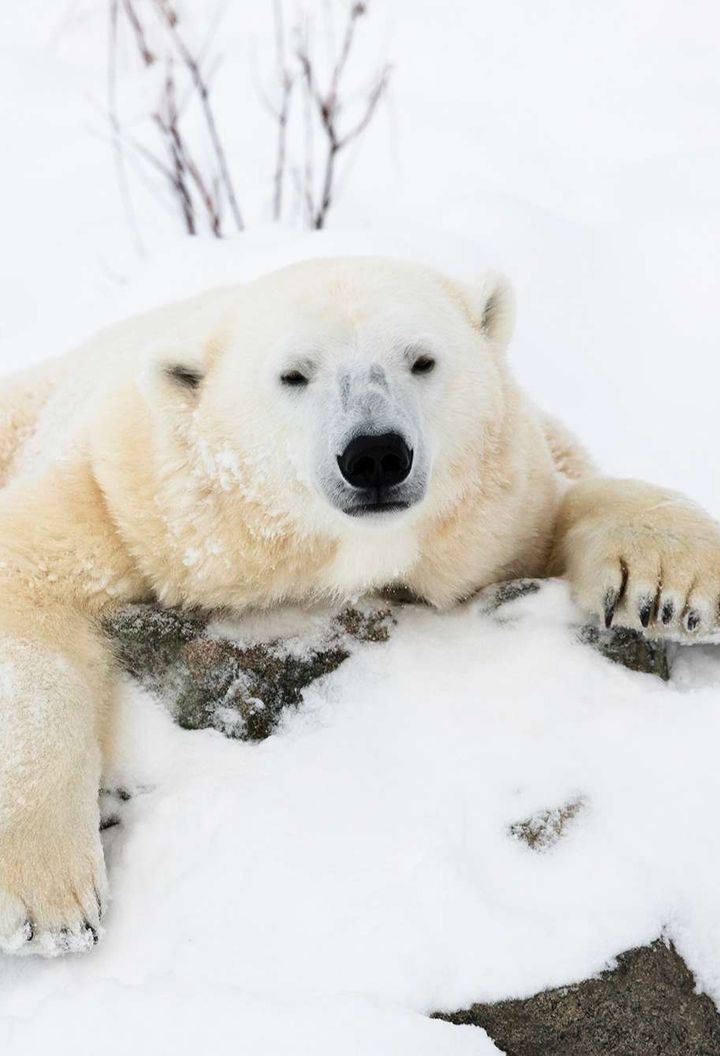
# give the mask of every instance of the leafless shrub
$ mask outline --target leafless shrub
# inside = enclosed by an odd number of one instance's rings
[[[208,83],[201,69],[199,61],[186,44],[179,31],[177,14],[169,0],[154,0],[156,10],[164,21],[176,51],[189,74],[200,101],[207,129],[218,166],[217,182],[224,190],[237,229],[242,230],[244,226],[233,183],[229,170],[224,149],[217,127],[211,103]]]
[[[243,218],[212,107],[209,79],[198,55],[187,44],[179,28],[179,16],[172,0],[145,0],[142,18],[136,0],[111,0],[110,67],[109,105],[111,127],[121,168],[124,148],[131,152],[133,158],[162,177],[179,208],[185,229],[190,234],[196,234],[205,226],[216,238],[224,235],[223,216],[226,204],[236,230],[243,230]],[[133,136],[121,123],[117,103],[117,49],[121,22],[128,27],[141,63],[147,67],[163,61],[164,73],[157,100],[150,115],[158,136],[150,147],[137,136]],[[182,115],[193,97],[198,100],[210,149],[210,158],[202,166],[191,146]],[[161,45],[153,45],[147,19],[150,14],[155,19]],[[183,104],[179,102],[178,69],[186,82]],[[127,181],[123,170],[124,194],[127,202]]]
[[[218,238],[227,233],[228,222],[240,232],[245,226],[222,138],[215,117],[211,93],[212,64],[188,44],[174,0],[110,0],[108,101],[119,181],[129,214],[133,214],[127,175],[126,154],[140,166],[160,176],[178,210],[185,230],[191,235],[206,230]],[[391,67],[385,64],[374,72],[359,98],[346,93],[346,71],[356,46],[358,24],[369,13],[366,0],[351,0],[340,41],[328,64],[318,62],[309,14],[300,14],[286,32],[282,0],[273,0],[275,31],[275,83],[273,91],[262,96],[277,131],[272,185],[272,215],[275,220],[284,219],[287,208],[285,192],[288,175],[292,176],[308,227],[322,228],[337,197],[338,159],[344,150],[364,135],[387,88]],[[117,88],[118,40],[123,31],[144,68],[156,67],[164,73],[149,114],[155,134],[151,144],[143,134],[132,134],[120,119]],[[202,152],[184,117],[191,101],[196,101],[209,150]],[[295,164],[291,155],[291,142],[298,142],[301,161]],[[300,96],[300,106],[291,106],[295,94]]]
[[[374,73],[366,89],[353,123],[345,121],[344,116],[348,108],[348,101],[343,97],[344,77],[355,42],[359,22],[368,13],[368,3],[354,1],[350,6],[343,35],[326,84],[322,86],[310,45],[310,28],[306,21],[295,26],[296,54],[302,77],[301,81],[306,98],[306,114],[314,112],[325,139],[325,154],[318,188],[316,188],[312,142],[309,147],[309,162],[306,166],[304,194],[311,226],[318,229],[323,227],[336,194],[337,163],[339,155],[354,141],[358,140],[368,127],[387,88],[391,70],[390,65],[384,65]]]

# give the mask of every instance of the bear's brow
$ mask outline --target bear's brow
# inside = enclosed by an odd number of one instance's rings
[[[284,370],[299,370],[308,373],[316,371],[318,365],[317,363],[318,353],[309,353],[305,351],[294,354],[290,353],[284,357]]]

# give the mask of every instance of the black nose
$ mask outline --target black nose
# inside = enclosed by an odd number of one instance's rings
[[[407,478],[412,465],[413,453],[401,436],[392,432],[375,436],[365,435],[357,436],[348,445],[338,459],[339,468],[346,481],[356,488],[383,488],[398,484]]]

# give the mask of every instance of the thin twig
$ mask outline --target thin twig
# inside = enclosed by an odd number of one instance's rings
[[[146,66],[152,65],[156,60],[156,56],[150,48],[147,39],[145,32],[140,19],[134,7],[133,0],[122,0],[124,9],[129,22],[135,34],[138,52],[139,52]]]
[[[339,120],[343,107],[341,95],[342,82],[354,43],[358,22],[367,12],[367,3],[355,1],[350,8],[338,54],[333,66],[327,90],[322,90],[319,85],[307,43],[307,34],[298,33],[296,55],[302,75],[306,98],[312,101],[326,139],[326,155],[319,201],[317,205],[313,204],[311,214],[313,227],[318,229],[323,227],[332,204],[336,185],[336,167],[338,154],[366,130],[386,89],[391,70],[389,66],[383,67],[376,75],[369,91],[362,115],[353,127],[344,133],[340,131]]]
[[[218,164],[221,177],[230,208],[238,231],[243,231],[244,225],[233,183],[211,105],[208,88],[198,62],[185,43],[177,27],[177,18],[173,19],[166,3],[161,0],[154,0],[156,8],[168,29],[176,49],[190,75],[200,100],[209,134]]]
[[[191,233],[195,233],[197,226],[192,194],[187,181],[188,177],[195,189],[205,210],[211,232],[217,237],[222,237],[221,216],[216,194],[207,184],[199,168],[195,162],[180,132],[175,79],[172,58],[169,57],[166,72],[164,101],[166,111],[155,115],[158,126],[165,136],[172,155],[177,188],[181,196],[185,220]],[[214,186],[220,188],[216,179]],[[192,221],[188,225],[189,214]]]

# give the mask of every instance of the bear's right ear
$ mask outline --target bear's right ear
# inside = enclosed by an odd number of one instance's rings
[[[465,308],[474,327],[478,330],[497,348],[502,352],[506,349],[512,336],[515,320],[515,298],[513,289],[508,279],[499,273],[491,272],[484,275],[474,282],[461,287],[461,294]]]
[[[184,342],[164,342],[148,347],[145,356],[145,362],[139,381],[141,391],[148,404],[158,406],[179,405],[193,407],[197,402],[208,365],[208,348],[202,343],[188,340]]]

